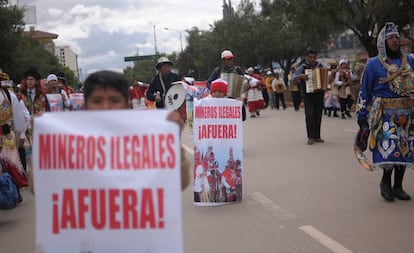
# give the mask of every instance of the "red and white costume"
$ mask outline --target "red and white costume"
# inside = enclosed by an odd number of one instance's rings
[[[251,73],[253,69],[249,68],[248,71],[249,75],[245,77],[247,77],[248,78],[249,86],[247,94],[247,102],[249,110],[251,117],[259,116],[260,114],[260,110],[264,108],[264,100],[262,92],[262,88],[264,87],[264,84],[260,75],[261,74]]]

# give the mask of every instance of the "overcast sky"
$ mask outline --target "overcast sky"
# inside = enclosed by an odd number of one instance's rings
[[[209,30],[209,25],[222,18],[223,0],[88,0],[16,0],[19,5],[35,5],[37,17],[36,30],[40,30],[58,34],[60,36],[55,41],[56,46],[69,45],[78,56],[78,63],[82,71],[81,78],[85,78],[87,74],[96,70],[109,69],[120,71],[127,66],[132,66],[131,62],[124,62],[124,57],[136,55],[138,51],[140,55],[150,55],[155,53],[154,38],[154,25],[158,52],[169,53],[181,50],[180,41],[180,31],[182,35],[183,47],[187,44],[185,30],[197,27],[202,30]]]

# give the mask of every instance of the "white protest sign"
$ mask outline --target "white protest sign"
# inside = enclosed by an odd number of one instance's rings
[[[82,93],[74,93],[70,95],[71,104],[73,108],[73,110],[82,110],[82,109],[84,102],[84,94]]]
[[[64,108],[63,103],[62,95],[60,94],[46,94],[48,104],[49,104],[50,111],[55,112],[63,111]]]
[[[34,180],[36,215],[36,242],[37,252],[57,252],[61,253],[78,252],[91,252],[110,253],[155,252],[160,253],[183,252],[182,230],[180,169],[181,167],[180,130],[177,123],[165,120],[169,111],[159,110],[143,111],[121,110],[108,111],[85,111],[46,113],[34,120],[33,150],[34,166]]]
[[[243,144],[242,119],[242,102],[236,99],[218,98],[205,98],[200,100],[194,100],[194,183],[193,187],[194,195],[194,204],[199,205],[208,206],[221,205],[231,203],[240,202],[242,198]]]

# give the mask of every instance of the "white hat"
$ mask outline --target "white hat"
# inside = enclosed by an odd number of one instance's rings
[[[54,74],[49,74],[47,77],[47,82],[52,81],[58,81],[58,79],[56,75]]]
[[[267,71],[266,75],[267,74],[268,75],[272,75],[272,72],[271,71]]]
[[[221,59],[229,59],[234,58],[234,56],[231,51],[227,50],[224,50],[221,54]]]
[[[161,57],[157,60],[157,62],[156,69],[159,70],[162,64],[167,63],[171,65],[172,66],[173,64],[167,57],[163,56]]]
[[[254,72],[254,71],[253,67],[249,67],[247,70],[247,72]]]
[[[341,59],[339,62],[339,66],[340,66],[344,63],[348,64],[347,63],[349,62],[345,59]]]

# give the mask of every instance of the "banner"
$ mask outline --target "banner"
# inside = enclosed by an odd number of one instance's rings
[[[210,206],[239,202],[242,200],[243,145],[242,118],[242,102],[234,99],[220,98],[205,98],[200,100],[194,100],[194,183],[193,188],[195,205]]]
[[[194,99],[201,99],[205,97],[209,96],[210,92],[206,87],[203,87],[190,85],[184,82],[182,82],[184,87],[186,91],[186,113],[189,130],[190,131],[190,135],[193,135],[193,107],[194,109],[193,103]]]
[[[74,93],[70,95],[70,99],[71,103],[72,106],[74,111],[81,110],[83,110],[82,109],[84,102],[84,94],[82,93]]]
[[[147,111],[119,110],[105,111],[77,111],[70,113],[64,112],[44,114],[34,120],[33,146],[35,203],[36,207],[36,252],[57,252],[62,253],[85,252],[113,253],[152,252],[162,253],[183,252],[181,201],[181,157],[180,130],[177,123],[165,120],[169,112],[165,110]]]
[[[46,94],[48,104],[51,112],[56,112],[63,111],[64,109],[62,95],[60,94]]]

